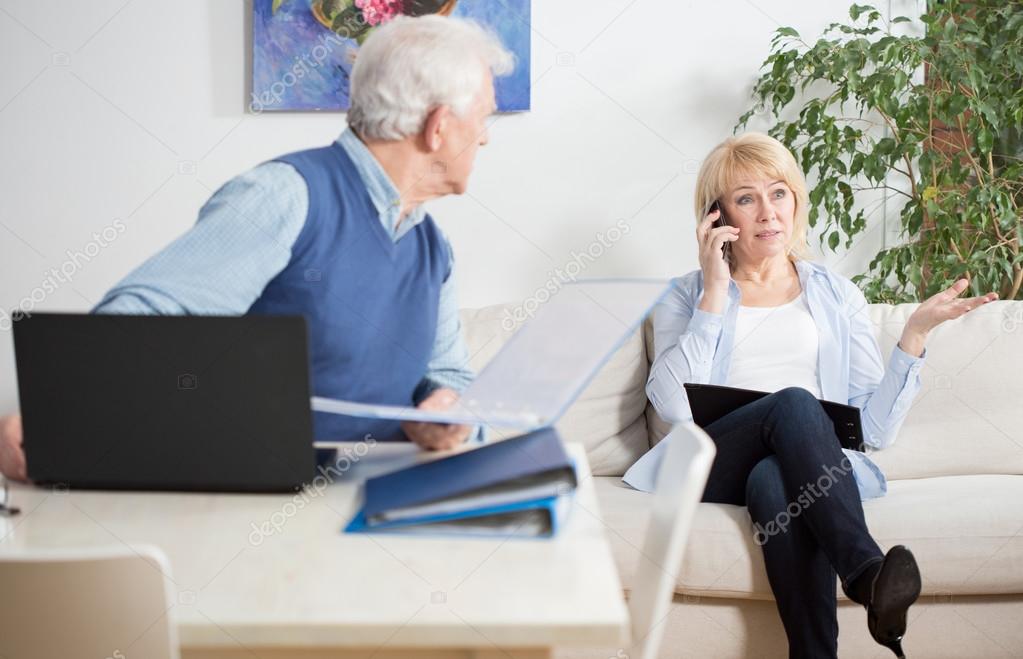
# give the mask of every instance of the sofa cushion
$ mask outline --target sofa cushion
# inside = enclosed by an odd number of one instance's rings
[[[890,483],[888,496],[863,503],[869,529],[883,549],[903,543],[913,551],[921,567],[926,595],[1002,594],[1023,592],[1023,476],[999,475],[974,475],[898,481]],[[753,541],[751,522],[745,507],[706,503],[699,505],[676,590],[680,593],[735,598],[771,598],[761,550]],[[627,487],[617,478],[595,478],[600,508],[624,586],[631,587],[649,513],[649,495]]]
[[[647,404],[644,387],[648,367],[641,333],[637,331],[624,344],[601,370],[556,425],[565,441],[582,443],[585,447],[592,471],[596,475],[620,475],[648,449],[649,439],[644,412]],[[493,357],[514,332],[507,320],[511,305],[496,305],[476,310],[462,310],[461,317],[473,368],[478,371]]]

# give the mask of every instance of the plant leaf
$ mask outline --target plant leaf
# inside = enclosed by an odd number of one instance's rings
[[[991,132],[985,128],[982,128],[977,135],[977,147],[984,153],[990,152],[993,146],[993,136]]]
[[[830,234],[828,238],[828,242],[829,248],[834,252],[839,243],[840,239],[839,233],[836,231]]]
[[[861,5],[853,4],[849,10],[849,15],[854,21],[858,19],[862,14],[875,10],[875,8],[869,5]]]

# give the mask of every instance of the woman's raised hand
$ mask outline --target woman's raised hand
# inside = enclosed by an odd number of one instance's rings
[[[998,293],[990,292],[980,296],[962,298],[958,296],[967,288],[968,280],[964,278],[956,281],[951,287],[932,296],[920,304],[907,321],[907,328],[924,335],[945,321],[955,319],[981,306],[998,298]]]
[[[919,357],[923,354],[925,341],[930,331],[947,320],[958,318],[976,308],[997,299],[997,293],[991,293],[966,299],[957,297],[967,288],[967,279],[960,279],[949,288],[932,296],[923,302],[908,319],[898,344],[901,349],[912,356]]]

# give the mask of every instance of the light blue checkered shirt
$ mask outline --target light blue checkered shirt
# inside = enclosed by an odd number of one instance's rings
[[[115,285],[92,311],[98,313],[184,315],[240,315],[246,313],[269,282],[289,264],[293,245],[305,223],[308,206],[308,190],[305,180],[289,163],[267,162],[230,180],[205,203],[194,226]],[[462,391],[472,380],[468,350],[461,332],[453,264],[451,274],[440,290],[437,334],[425,377],[434,384]],[[378,212],[378,218],[396,243],[427,215],[420,205],[399,222],[401,206],[399,191],[357,135],[348,128],[336,141],[353,161]]]

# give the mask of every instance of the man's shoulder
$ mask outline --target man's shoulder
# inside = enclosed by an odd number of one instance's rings
[[[208,200],[204,208],[228,198],[231,207],[245,212],[256,211],[263,213],[272,211],[278,214],[297,209],[304,209],[307,204],[307,187],[305,181],[295,168],[286,163],[269,161],[251,168],[227,180]],[[304,215],[304,210],[298,214]]]
[[[350,158],[340,146],[334,143],[330,145],[305,149],[283,154],[264,162],[255,169],[268,168],[288,168],[292,171],[288,179],[300,181],[302,186],[310,190],[329,187],[339,180],[341,187],[347,187],[359,181],[359,176]]]
[[[325,158],[336,158],[339,147],[335,144],[303,149],[293,151],[279,155],[263,163],[263,164],[278,163],[300,164],[324,159]]]
[[[305,181],[296,168],[289,162],[278,160],[272,160],[261,163],[236,176],[231,180],[243,180],[258,184],[269,189],[296,186],[305,187]]]

